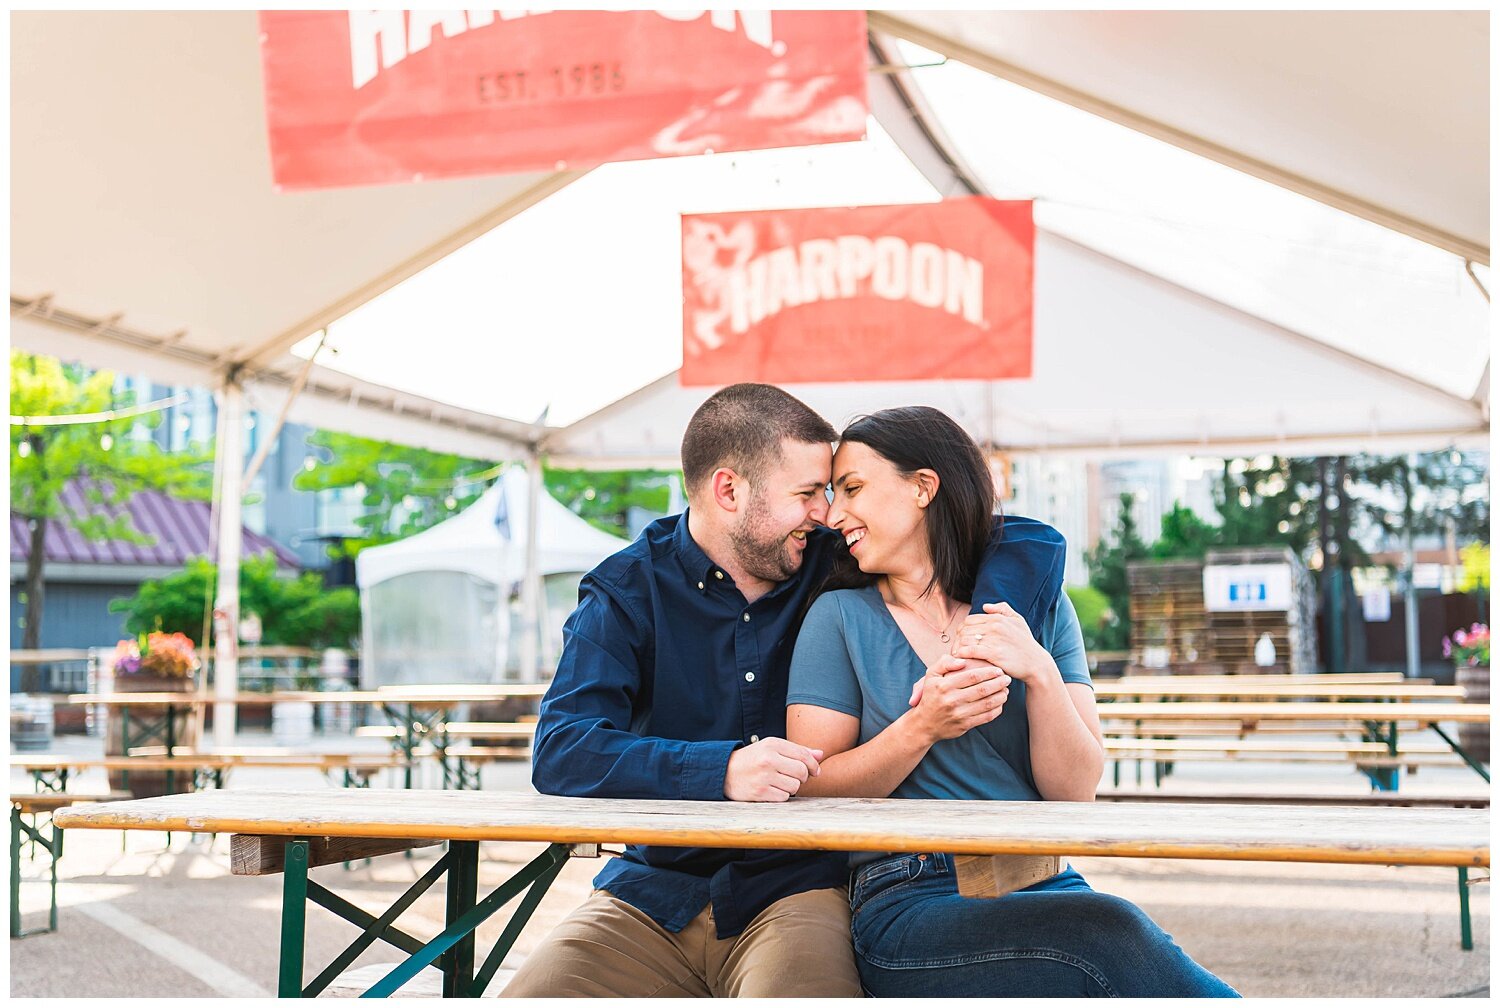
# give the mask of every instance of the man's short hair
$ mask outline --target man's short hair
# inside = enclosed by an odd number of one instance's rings
[[[778,387],[766,384],[742,383],[725,387],[708,398],[693,415],[687,427],[681,450],[685,489],[691,494],[718,468],[729,467],[753,483],[758,481],[781,460],[781,446],[784,439],[811,444],[830,444],[839,438],[835,429],[807,405]]]

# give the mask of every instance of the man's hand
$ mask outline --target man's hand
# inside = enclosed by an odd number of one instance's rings
[[[797,792],[810,775],[817,775],[823,752],[793,743],[785,739],[772,737],[746,746],[731,754],[725,774],[724,793],[726,798],[737,801],[785,802]]]

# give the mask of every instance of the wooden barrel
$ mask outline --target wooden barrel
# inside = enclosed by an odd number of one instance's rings
[[[1486,665],[1473,666],[1458,666],[1454,682],[1465,690],[1465,702],[1488,704],[1489,700],[1490,668]],[[1485,723],[1460,723],[1459,728],[1459,743],[1469,755],[1487,764],[1489,759],[1490,724]]]

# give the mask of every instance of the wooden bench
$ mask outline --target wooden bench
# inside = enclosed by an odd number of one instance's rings
[[[80,803],[111,802],[132,798],[128,791],[88,795],[43,792],[39,793],[16,793],[11,795],[10,894],[10,938],[17,939],[37,934],[56,932],[58,926],[57,889],[57,867],[63,852],[63,835],[53,822],[45,826],[39,820],[41,816],[51,816],[56,810]],[[20,865],[23,842],[31,848],[33,860],[38,847],[47,853],[50,886],[49,925],[28,930],[22,929],[20,903]],[[27,824],[22,816],[33,816],[33,822]]]
[[[1359,768],[1406,768],[1413,771],[1422,766],[1464,766],[1463,762],[1448,748],[1439,744],[1402,742],[1393,753],[1385,743],[1348,741],[1239,739],[1232,740],[1134,738],[1105,738],[1105,755],[1113,764],[1115,786],[1119,787],[1121,763],[1134,759],[1139,764],[1152,761],[1155,782],[1158,786],[1176,762],[1197,761],[1350,763]]]

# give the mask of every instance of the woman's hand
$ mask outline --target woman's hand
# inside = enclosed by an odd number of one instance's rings
[[[910,719],[915,730],[924,738],[931,741],[958,737],[972,728],[990,722],[999,716],[1008,697],[1009,676],[998,668],[948,655],[941,658],[926,670],[926,675],[915,685],[910,703],[913,709],[902,717]]]
[[[1057,677],[1059,673],[1049,652],[1035,640],[1025,619],[1004,602],[996,604],[984,604],[984,613],[970,614],[961,626],[953,654],[957,657],[988,663],[1002,669],[1016,680],[1029,684],[1042,677]]]

